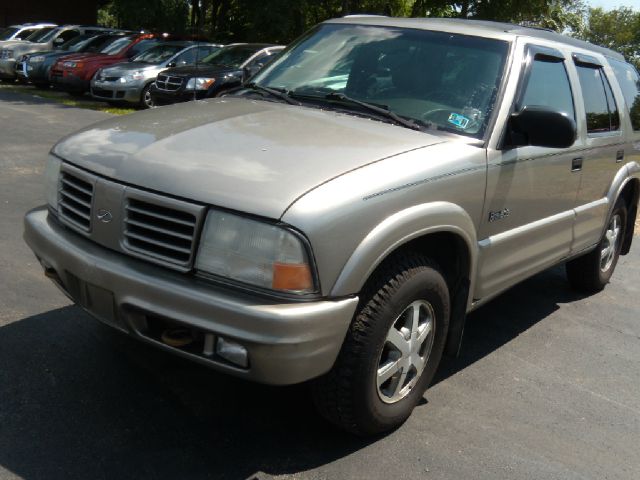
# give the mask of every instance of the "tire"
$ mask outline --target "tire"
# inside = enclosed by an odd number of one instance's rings
[[[363,290],[359,307],[351,324],[338,357],[331,371],[313,382],[312,389],[315,403],[320,413],[333,424],[358,435],[370,435],[382,433],[400,426],[410,415],[433,378],[442,356],[448,329],[450,312],[449,292],[445,280],[435,264],[420,255],[400,255],[386,261]],[[409,357],[397,348],[397,344],[414,353]],[[411,317],[417,309],[420,315],[419,322],[412,322]],[[397,372],[387,379],[387,375],[380,376],[381,372]],[[417,355],[422,358],[420,362],[415,362]]]
[[[148,83],[143,89],[141,94],[140,103],[140,107],[144,109],[154,108],[156,106],[150,93],[150,90],[152,83]]]
[[[607,227],[597,247],[588,253],[566,263],[567,276],[570,284],[576,290],[587,293],[594,293],[603,289],[610,280],[618,261],[627,225],[627,211],[625,202],[620,199],[615,205],[607,221]]]

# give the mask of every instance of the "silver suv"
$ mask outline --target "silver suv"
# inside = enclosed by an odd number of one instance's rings
[[[47,205],[26,214],[25,238],[51,279],[74,301],[102,321],[147,342],[232,375],[269,384],[290,384],[311,380],[316,403],[325,417],[351,432],[370,434],[392,429],[407,418],[433,378],[443,354],[457,354],[467,314],[515,284],[555,264],[566,263],[569,282],[584,291],[601,290],[610,279],[619,256],[630,251],[640,189],[640,101],[638,73],[615,52],[543,30],[496,23],[453,20],[353,17],[325,22],[301,38],[233,95],[107,120],[64,139],[53,148],[46,165]]]

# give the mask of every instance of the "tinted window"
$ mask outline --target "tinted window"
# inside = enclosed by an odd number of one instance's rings
[[[565,66],[563,61],[555,62],[537,59],[533,63],[527,85],[524,94],[520,103],[517,107],[518,110],[527,105],[532,106],[534,105],[548,107],[565,113],[569,116],[575,119],[575,114],[571,88]]]
[[[139,42],[133,46],[131,48],[127,53],[127,57],[131,58],[143,52],[160,43],[158,40],[152,39],[147,39]]]
[[[33,34],[39,30],[37,29],[25,29],[21,31],[20,32],[16,37],[24,40],[31,36]]]
[[[184,49],[184,45],[166,44],[162,45],[157,45],[144,51],[133,59],[133,61],[151,64],[157,64],[165,61],[177,54],[180,51]]]
[[[174,59],[173,61],[177,65],[189,65],[195,63],[197,48],[191,48]]]
[[[203,59],[203,63],[217,65],[227,65],[237,68],[260,49],[252,46],[239,45],[237,46],[230,46],[219,49],[207,57]]]
[[[617,129],[616,122],[619,126],[619,121],[612,122],[609,107],[605,85],[606,79],[603,77],[601,68],[580,65],[576,65],[582,91],[582,95],[585,106],[587,127],[587,132],[592,133],[605,132]],[[615,126],[613,129],[612,124]]]
[[[68,30],[60,34],[61,43],[67,42],[68,41],[79,36],[79,32],[75,30]]]
[[[17,28],[6,28],[6,29],[1,32],[3,33],[0,33],[0,40],[4,40],[10,38],[19,31],[18,30]]]
[[[50,32],[56,27],[47,27],[37,30],[33,33],[27,38],[25,40],[36,43],[41,42],[44,37],[48,36],[49,32]]]
[[[611,66],[621,88],[630,117],[632,126],[634,130],[640,130],[640,76],[634,67],[629,64],[620,61],[612,60],[608,60]]]

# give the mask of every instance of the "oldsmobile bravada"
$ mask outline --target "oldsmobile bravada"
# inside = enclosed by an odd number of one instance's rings
[[[556,264],[565,262],[569,283],[585,291],[602,290],[614,271],[618,257],[630,251],[640,188],[640,104],[638,73],[617,53],[548,31],[497,23],[454,20],[353,17],[325,22],[303,36],[235,93],[224,97],[156,109],[98,123],[58,142],[46,163],[47,205],[26,214],[25,238],[50,278],[74,301],[103,322],[168,351],[249,380],[279,385],[310,381],[318,408],[329,420],[350,431],[367,435],[396,427],[408,417],[433,378],[442,355],[458,352],[466,314],[525,278]]]

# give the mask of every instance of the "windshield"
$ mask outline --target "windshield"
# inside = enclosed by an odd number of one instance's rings
[[[0,40],[5,40],[11,38],[14,34],[18,32],[18,28],[14,28],[10,27],[0,31]]]
[[[133,38],[129,37],[121,37],[102,50],[100,52],[110,55],[115,55],[128,46],[133,42]]]
[[[46,27],[40,29],[36,31],[25,39],[27,41],[35,43],[40,43],[41,39],[48,35],[50,31],[51,31],[56,27]]]
[[[355,102],[348,102],[344,97],[380,106],[400,116],[432,126],[479,138],[483,135],[493,106],[508,52],[508,44],[502,41],[441,32],[391,27],[326,24],[311,32],[254,77],[253,81],[262,86],[283,90],[300,99],[315,99],[332,103],[337,99],[355,109]]]
[[[91,39],[95,38],[95,35],[82,35],[74,37],[56,48],[59,50],[72,51],[77,51],[91,41]]]
[[[166,44],[162,45],[158,45],[147,50],[135,57],[134,57],[132,61],[150,64],[159,64],[169,59],[186,47],[183,45],[171,45]]]
[[[40,43],[45,43],[50,41],[51,40],[63,30],[62,28],[57,28],[50,31],[46,34],[38,39],[39,44]]]
[[[239,69],[243,63],[263,47],[257,48],[253,46],[241,45],[236,46],[232,46],[224,47],[205,57],[201,62],[205,64],[231,66]]]

